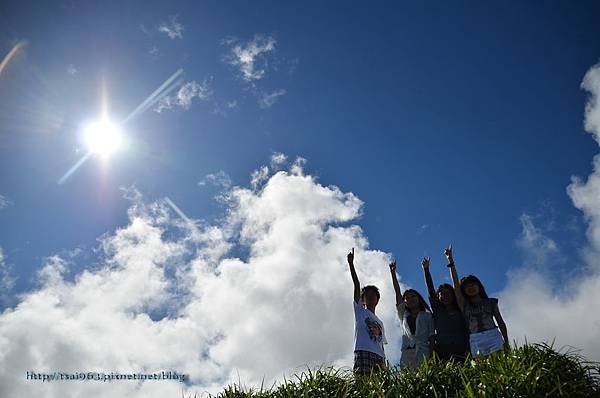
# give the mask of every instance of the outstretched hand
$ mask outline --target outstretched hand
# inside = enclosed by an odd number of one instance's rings
[[[352,248],[352,250],[347,256],[347,260],[349,265],[353,265],[354,255],[354,248]]]
[[[389,265],[390,270],[391,272],[395,272],[396,271],[397,263],[396,265],[396,260],[394,259]]]
[[[448,263],[453,263],[453,256],[452,245],[450,244],[444,251],[444,253],[448,261]]]
[[[430,264],[430,257],[428,256],[426,257],[424,257],[421,263],[423,269],[428,269]]]

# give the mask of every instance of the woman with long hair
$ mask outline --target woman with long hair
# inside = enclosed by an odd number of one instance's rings
[[[401,322],[402,328],[402,341],[400,366],[416,369],[425,359],[431,355],[431,340],[434,334],[434,326],[433,319],[430,308],[421,295],[415,289],[409,289],[402,293],[396,274],[396,260],[389,264],[396,297],[396,304],[397,312]]]
[[[429,302],[431,306],[436,333],[433,342],[433,351],[437,354],[440,359],[445,360],[453,359],[460,360],[464,360],[469,349],[468,332],[463,314],[458,305],[454,288],[448,284],[441,284],[436,292],[430,270],[430,257],[426,257],[421,261],[429,296]]]
[[[475,357],[488,355],[494,352],[510,349],[506,325],[501,315],[498,305],[498,299],[488,297],[484,287],[480,280],[475,275],[469,275],[459,280],[453,258],[452,246],[450,245],[445,251],[453,281],[458,305],[464,315],[469,331],[469,341],[471,354]]]

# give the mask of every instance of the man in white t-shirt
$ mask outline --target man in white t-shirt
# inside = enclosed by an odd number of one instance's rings
[[[386,366],[384,348],[383,344],[387,344],[383,322],[375,315],[375,309],[378,303],[380,296],[378,288],[372,285],[365,286],[361,290],[360,285],[354,266],[354,247],[347,257],[348,262],[354,286],[354,302],[355,328],[354,371],[363,374],[367,374],[373,371],[378,371]]]

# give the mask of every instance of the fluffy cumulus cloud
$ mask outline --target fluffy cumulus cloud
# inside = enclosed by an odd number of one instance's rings
[[[191,107],[192,101],[195,97],[201,100],[207,100],[212,94],[210,87],[209,81],[205,79],[201,84],[196,81],[191,81],[183,84],[175,94],[162,97],[159,101],[155,109],[156,112],[160,113],[165,110],[173,109],[174,107],[178,107],[187,110]]]
[[[233,38],[225,39],[224,44],[230,46],[230,51],[225,58],[226,62],[234,66],[238,69],[243,80],[250,82],[262,79],[265,75],[268,62],[268,54],[275,50],[276,41],[273,37],[261,35],[255,35],[252,40],[244,43],[239,43],[237,39]]]
[[[536,260],[538,267],[526,266],[510,273],[508,286],[501,293],[501,303],[509,328],[509,334],[522,341],[526,338],[531,341],[543,340],[550,341],[554,339],[557,346],[574,346],[590,359],[600,360],[600,313],[595,309],[595,304],[600,302],[600,154],[593,160],[594,170],[585,181],[578,177],[573,177],[567,191],[575,207],[581,210],[588,226],[587,231],[588,243],[583,252],[583,266],[578,275],[570,279],[557,281],[552,279],[552,264],[549,258],[559,250],[556,243],[550,238],[526,216],[521,219],[523,230],[520,244],[527,257]],[[600,65],[596,65],[587,72],[581,86],[590,94],[585,110],[585,128],[600,143]]]
[[[165,33],[171,40],[178,39],[182,39],[183,37],[184,26],[177,21],[177,16],[171,16],[168,21],[161,23],[158,28],[158,32]]]
[[[128,224],[100,239],[97,262],[75,276],[67,277],[71,266],[69,258],[54,256],[48,258],[38,274],[39,287],[21,296],[18,304],[0,315],[0,396],[90,397],[101,396],[180,396],[183,390],[188,393],[217,390],[222,385],[240,380],[248,385],[268,383],[288,373],[319,365],[351,366],[353,342],[352,285],[344,255],[355,246],[357,270],[362,282],[377,284],[383,295],[378,310],[387,326],[390,360],[399,360],[399,327],[393,311],[394,298],[387,265],[389,254],[370,249],[361,228],[351,222],[361,215],[362,203],[353,193],[343,192],[334,186],[324,186],[303,171],[304,159],[297,159],[288,170],[264,175],[252,189],[236,186],[228,188],[226,218],[216,224],[182,222],[163,201],[149,202],[134,188],[124,193],[131,202]],[[45,382],[26,380],[26,371],[47,372],[99,371],[104,372],[152,372],[172,370],[190,375],[187,384],[176,381]]]

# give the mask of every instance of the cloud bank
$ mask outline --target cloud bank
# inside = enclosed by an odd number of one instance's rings
[[[521,218],[523,230],[519,245],[523,249],[526,266],[510,273],[508,286],[500,293],[500,301],[509,329],[509,334],[522,342],[526,337],[529,341],[554,340],[557,347],[569,345],[581,350],[584,355],[593,360],[600,360],[600,314],[595,307],[600,301],[600,155],[596,155],[593,161],[594,170],[585,181],[578,177],[573,177],[567,188],[567,192],[575,207],[582,211],[584,219],[587,223],[587,244],[582,250],[582,259],[573,263],[573,267],[577,268],[577,262],[583,262],[583,268],[577,275],[566,280],[554,281],[551,257],[558,253],[557,243],[535,226],[531,218],[526,215]],[[582,87],[590,94],[585,109],[584,127],[600,144],[600,64],[589,69],[583,80]]]
[[[389,329],[389,359],[399,360],[399,328],[393,311],[394,297],[387,267],[389,255],[370,248],[361,228],[351,222],[361,215],[362,203],[354,194],[342,192],[335,186],[324,186],[303,171],[304,159],[297,159],[287,171],[268,172],[250,188],[232,187],[226,193],[227,213],[223,221],[213,226],[201,222],[187,223],[177,218],[163,201],[147,202],[136,189],[127,189],[125,197],[132,201],[127,225],[100,239],[98,263],[90,265],[73,279],[65,277],[71,266],[69,258],[54,256],[48,258],[38,274],[39,288],[24,294],[18,305],[0,314],[0,396],[180,396],[182,388],[192,392],[213,391],[228,383],[240,380],[249,384],[269,383],[288,373],[319,365],[351,366],[353,342],[352,284],[344,257],[351,247],[356,247],[358,272],[363,284],[373,283],[381,287],[382,301],[377,310]],[[100,371],[105,372],[152,372],[170,369],[190,375],[188,386],[176,381],[42,382],[24,379],[27,371],[48,372]],[[280,167],[285,158],[282,154],[274,154],[272,161]]]

